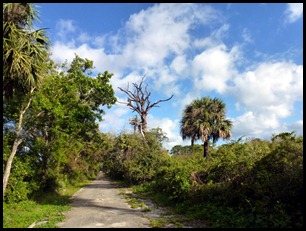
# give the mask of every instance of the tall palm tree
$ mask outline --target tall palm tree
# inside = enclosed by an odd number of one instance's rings
[[[44,29],[34,30],[33,21],[38,19],[37,12],[31,3],[3,3],[3,97],[7,100],[6,103],[14,105],[15,100],[20,115],[13,117],[12,122],[15,126],[15,138],[13,143],[11,152],[6,162],[5,170],[3,176],[3,198],[9,177],[13,160],[19,146],[23,141],[25,132],[23,130],[23,118],[30,105],[32,98],[32,93],[41,80],[46,67],[45,65],[49,58],[48,53],[48,39],[45,34]]]
[[[47,59],[48,46],[49,42],[44,30],[44,29],[33,30],[34,27],[33,22],[38,20],[38,11],[34,8],[32,3],[3,3],[3,93],[6,98],[9,99],[13,97],[13,95],[23,95],[28,93],[42,78],[42,73],[44,65],[42,65]]]
[[[221,138],[226,139],[230,139],[232,134],[231,135],[231,130],[233,125],[232,121],[226,119],[225,114],[225,104],[220,99],[216,98],[212,99],[209,97],[202,97],[204,98],[194,100],[191,104],[186,106],[183,114],[183,118],[181,121],[181,134],[183,139],[190,138],[194,141],[194,140],[201,139],[204,144],[204,157],[208,157],[208,148],[209,140],[211,140],[215,143]]]

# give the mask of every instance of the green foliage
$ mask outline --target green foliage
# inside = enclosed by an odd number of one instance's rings
[[[43,79],[43,75],[45,68],[45,63],[48,58],[48,46],[49,42],[47,37],[46,37],[44,29],[34,30],[34,21],[38,19],[38,12],[33,4],[29,3],[3,3],[3,93],[6,99],[11,99],[17,95],[21,101],[25,94],[29,93],[32,87],[37,86],[39,82]]]
[[[113,148],[109,150],[108,154],[104,156],[102,170],[109,176],[114,177],[120,179],[124,179],[132,183],[142,183],[153,179],[159,167],[164,165],[168,157],[166,151],[162,150],[160,143],[153,135],[148,132],[145,139],[140,135],[130,134],[122,134],[115,138]]]
[[[21,147],[21,149],[18,153],[14,160],[14,164],[11,169],[10,180],[6,190],[7,196],[4,198],[6,202],[11,203],[20,202],[18,201],[26,200],[30,194],[34,191],[38,189],[38,183],[32,177],[35,173],[35,169],[32,168],[33,157],[27,155],[25,147]],[[13,133],[8,132],[3,138],[3,160],[7,159],[10,153],[11,145],[12,143]],[[5,168],[5,162],[3,162],[3,172]]]
[[[157,127],[158,128],[153,128],[150,130],[150,134],[155,137],[155,138],[159,143],[161,147],[163,143],[164,142],[168,142],[169,140],[169,138],[168,138],[166,133],[163,132],[161,128]]]
[[[237,201],[240,207],[247,208],[255,217],[263,215],[262,219],[268,227],[288,227],[289,224],[292,227],[301,227],[303,223],[302,209],[303,203],[303,141],[302,137],[297,138],[292,134],[280,133],[277,140],[272,137],[271,152],[257,162],[254,167],[244,174],[232,187],[239,195],[243,196],[245,201]]]
[[[106,136],[99,132],[97,120],[101,120],[104,112],[102,106],[109,107],[116,102],[113,89],[109,82],[113,74],[106,72],[95,77],[87,76],[91,71],[93,62],[76,56],[68,70],[61,66],[65,72],[57,73],[54,64],[50,62],[50,70],[43,83],[34,93],[32,103],[24,115],[24,119],[22,128],[23,142],[16,154],[11,173],[13,178],[9,179],[7,201],[19,201],[27,198],[36,191],[46,192],[59,190],[70,185],[75,185],[79,182],[95,176],[100,171],[103,149],[106,149],[104,140],[107,140]],[[9,104],[6,100],[4,135],[8,138],[3,141],[6,153],[4,157],[4,166],[9,155],[13,143],[14,133],[8,132],[16,128],[18,116],[16,112],[19,103],[14,104],[12,99]]]
[[[196,152],[200,152],[203,153],[203,145],[197,144],[193,144],[195,145],[180,146],[182,145],[176,145],[170,150],[170,154],[173,155],[188,155]]]
[[[164,204],[178,205],[177,210],[183,212],[191,219],[209,220],[212,227],[267,227],[271,228],[282,227],[303,227],[303,221],[303,146],[303,137],[294,137],[294,133],[282,133],[273,137],[271,141],[256,139],[240,140],[222,145],[216,149],[211,149],[211,157],[207,159],[202,157],[201,152],[196,152],[185,155],[173,155],[167,165],[161,166],[153,180],[145,184],[141,191],[149,190],[149,195],[154,195],[154,198],[163,198]]]

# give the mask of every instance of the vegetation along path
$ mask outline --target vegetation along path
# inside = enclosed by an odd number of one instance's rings
[[[73,208],[69,211],[65,213],[66,219],[57,225],[61,228],[148,228],[152,227],[151,221],[158,220],[162,215],[164,220],[168,218],[164,216],[166,209],[162,208],[157,208],[150,200],[145,200],[145,206],[133,208],[129,205],[123,194],[131,192],[126,189],[124,193],[122,193],[120,187],[116,184],[114,184],[104,176],[102,172],[100,172],[95,180],[81,189],[73,196],[72,205]],[[164,227],[175,227],[176,224],[168,222]],[[180,227],[192,227],[188,225],[180,225]],[[168,217],[173,217],[173,215],[169,215]]]

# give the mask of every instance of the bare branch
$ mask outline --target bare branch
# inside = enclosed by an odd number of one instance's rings
[[[134,87],[134,91],[132,92],[128,87],[124,89],[120,87],[118,87],[122,92],[126,93],[128,97],[127,102],[123,103],[124,102],[117,102],[127,105],[131,109],[139,114],[141,119],[141,127],[144,133],[147,132],[147,121],[146,121],[148,113],[149,110],[154,107],[157,107],[157,104],[168,101],[173,97],[173,95],[170,97],[166,99],[156,101],[155,103],[151,104],[150,98],[151,94],[152,93],[147,90],[149,84],[146,84],[143,88],[143,83],[145,76],[143,76],[139,84],[135,83],[132,83]]]
[[[156,105],[161,102],[165,102],[170,100],[170,98],[171,100],[174,95],[173,95],[167,99],[161,100],[159,100],[154,103],[150,105],[149,104],[147,108],[150,109],[153,107],[158,107]]]

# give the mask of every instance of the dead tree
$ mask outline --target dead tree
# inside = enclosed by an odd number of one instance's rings
[[[147,84],[143,89],[143,83],[144,77],[143,77],[140,83],[141,84],[133,83],[134,89],[134,91],[129,90],[129,85],[128,87],[124,89],[120,87],[118,87],[119,89],[128,95],[128,97],[127,102],[122,102],[132,109],[133,113],[135,110],[139,115],[141,119],[140,124],[140,131],[142,134],[146,132],[147,132],[147,117],[149,110],[153,108],[154,107],[158,107],[157,104],[170,100],[173,96],[163,100],[159,100],[153,103],[151,103],[150,98],[151,92],[148,92],[147,88]]]

